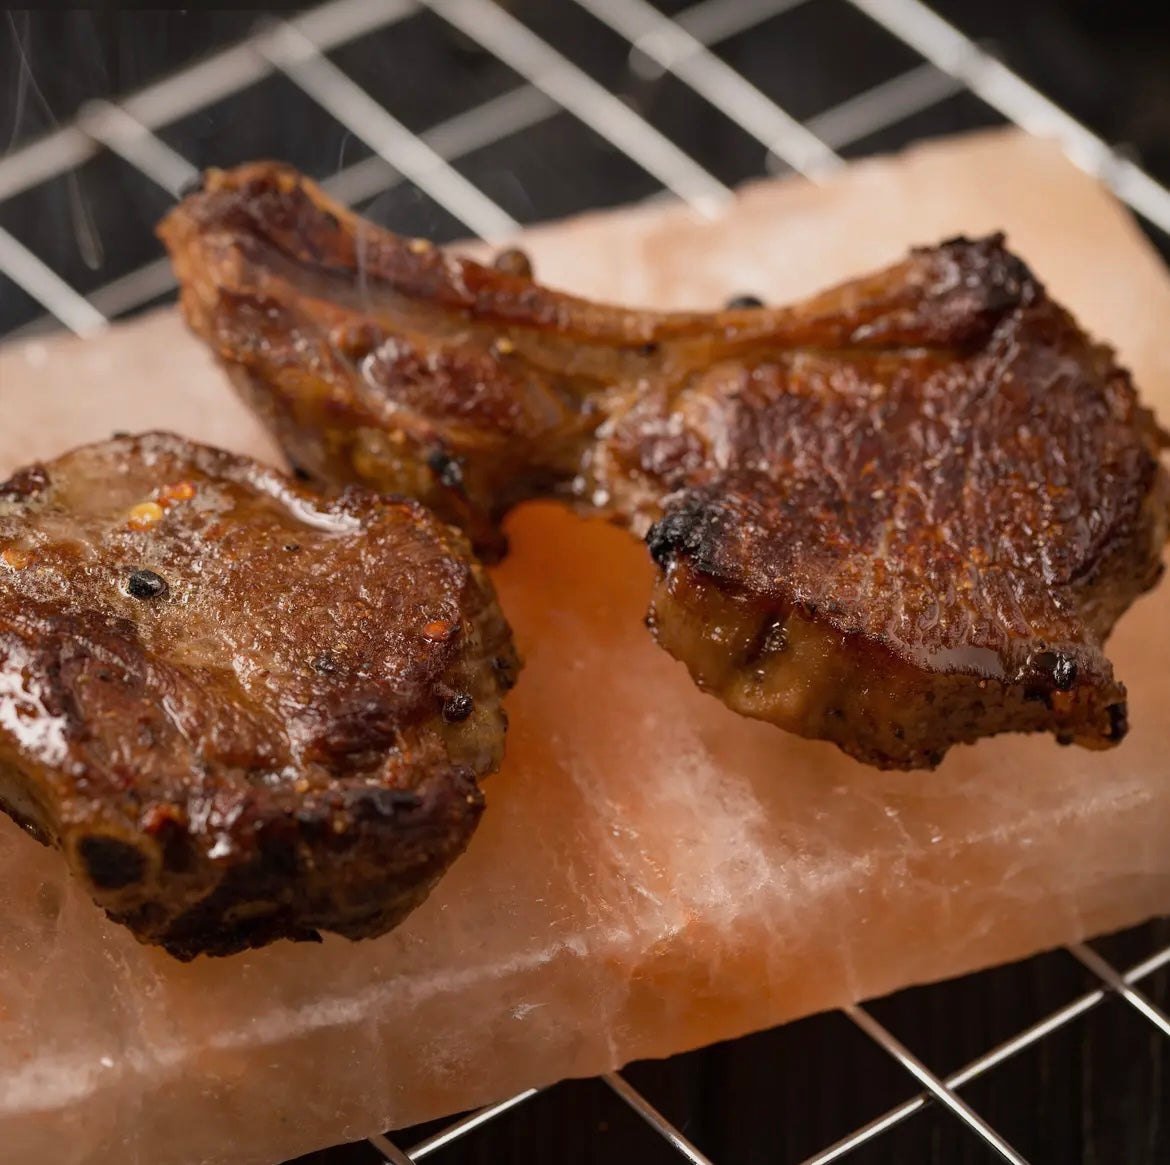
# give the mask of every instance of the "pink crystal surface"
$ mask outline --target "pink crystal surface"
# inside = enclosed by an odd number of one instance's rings
[[[403,928],[372,942],[274,947],[244,956],[180,965],[106,921],[49,852],[0,819],[0,1160],[6,1165],[251,1165],[493,1100],[519,1089],[680,1050],[886,991],[1024,955],[1170,910],[1170,719],[1166,712],[1166,660],[1170,658],[1170,585],[1140,601],[1115,634],[1110,653],[1131,692],[1132,736],[1108,754],[1058,748],[1048,739],[1005,738],[955,750],[936,774],[883,774],[852,763],[835,750],[738,717],[699,691],[642,628],[651,568],[643,549],[621,532],[539,504],[515,514],[512,555],[495,574],[528,665],[508,704],[512,722],[505,768],[486,783],[488,810],[467,854]],[[706,225],[658,208],[551,229],[531,237],[539,273],[581,291],[661,304],[714,301],[733,290],[790,296],[896,255],[905,243],[1006,225],[1024,254],[1096,331],[1117,340],[1150,401],[1169,414],[1170,286],[1129,220],[1047,146],[996,135],[859,167],[823,191],[786,183],[751,190],[730,220]],[[38,343],[0,353],[0,470],[116,429],[161,425],[272,458],[274,449],[169,312],[85,342]]]

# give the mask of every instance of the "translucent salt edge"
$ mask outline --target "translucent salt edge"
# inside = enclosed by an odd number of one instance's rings
[[[498,575],[504,600],[515,619],[529,667],[513,698],[509,764],[488,785],[490,810],[468,853],[403,929],[374,942],[275,947],[244,957],[179,965],[107,922],[63,874],[60,861],[5,823],[0,841],[0,1157],[6,1162],[262,1162],[496,1099],[516,1089],[673,1052],[917,981],[938,978],[1131,923],[1170,906],[1165,824],[1170,816],[1170,734],[1158,706],[1160,661],[1170,653],[1170,591],[1143,602],[1119,637],[1117,655],[1134,689],[1132,738],[1109,755],[1059,749],[1048,740],[1001,740],[962,750],[936,774],[881,774],[851,763],[827,746],[800,742],[734,716],[695,688],[640,627],[649,573],[641,549],[620,532],[539,506],[514,523],[515,555]]]
[[[1170,911],[1170,720],[1165,711],[1165,660],[1170,657],[1170,585],[1141,600],[1123,620],[1109,651],[1131,693],[1131,737],[1108,754],[1059,748],[1048,739],[1005,738],[954,751],[936,774],[882,774],[851,763],[835,750],[735,716],[699,692],[642,628],[650,571],[645,551],[621,532],[536,505],[512,522],[513,553],[496,576],[528,665],[508,703],[512,721],[505,769],[485,783],[489,808],[468,852],[403,928],[375,942],[277,946],[244,957],[179,965],[108,922],[65,876],[60,860],[0,818],[0,1161],[5,1165],[256,1165],[498,1099],[518,1089],[671,1053],[904,986],[1008,960]],[[586,293],[681,306],[747,290],[785,299],[895,257],[907,243],[1005,226],[1013,242],[1092,329],[1116,342],[1151,404],[1170,416],[1170,283],[1129,220],[1050,146],[998,134],[916,151],[904,159],[857,166],[822,189],[773,183],[749,193],[728,219],[710,225],[661,208],[595,218],[529,236],[539,274]],[[81,343],[56,341],[0,351],[0,472],[117,428],[172,427],[191,436],[271,458],[276,451],[170,312]]]

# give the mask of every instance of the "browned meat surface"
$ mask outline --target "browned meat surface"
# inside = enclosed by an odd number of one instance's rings
[[[160,227],[182,283],[182,308],[300,467],[324,485],[360,481],[415,496],[467,529],[483,553],[499,553],[498,519],[521,498],[550,493],[610,516],[646,537],[660,569],[648,622],[661,643],[730,706],[807,736],[826,738],[876,766],[934,766],[950,745],[1003,731],[1051,731],[1060,741],[1105,748],[1125,735],[1127,701],[1101,646],[1118,616],[1160,576],[1169,489],[1159,458],[1163,437],[1109,350],[1091,341],[999,238],[952,240],[794,307],[727,310],[713,315],[637,313],[582,301],[541,288],[512,256],[495,270],[392,235],[354,217],[293,171],[264,163],[210,174]]]
[[[501,759],[505,722],[499,699],[517,667],[508,628],[463,538],[411,500],[384,499],[358,486],[327,502],[261,464],[164,434],[147,434],[80,448],[48,464],[30,466],[0,486],[0,805],[41,840],[58,847],[109,916],[179,957],[228,953],[282,938],[311,939],[324,929],[355,938],[386,932],[414,908],[465,846],[483,809],[477,780]]]

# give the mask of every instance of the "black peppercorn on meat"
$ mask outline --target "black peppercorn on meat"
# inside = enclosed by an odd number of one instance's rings
[[[165,434],[149,434],[88,446],[18,473],[0,487],[0,805],[38,839],[57,847],[109,916],[181,958],[231,952],[281,938],[314,939],[324,929],[355,938],[386,932],[416,906],[466,844],[482,811],[478,779],[501,759],[505,720],[499,701],[517,665],[509,634],[489,582],[461,537],[418,504],[355,487],[326,502],[267,466]]]
[[[493,269],[361,221],[302,175],[274,163],[206,173],[202,187],[172,210],[159,228],[177,269],[183,311],[287,453],[324,487],[356,481],[415,496],[466,530],[483,554],[503,553],[502,518],[522,499],[551,496],[645,536],[657,569],[648,624],[657,641],[730,708],[810,738],[830,740],[857,759],[882,768],[932,768],[951,747],[1003,732],[1048,732],[1061,743],[1102,750],[1117,745],[1127,731],[1127,693],[1104,650],[1115,621],[1160,578],[1170,512],[1170,478],[1160,461],[1167,439],[1110,350],[1089,337],[1000,236],[949,239],[799,303],[765,307],[746,293],[721,313],[652,313],[574,298],[538,284],[513,254]]]

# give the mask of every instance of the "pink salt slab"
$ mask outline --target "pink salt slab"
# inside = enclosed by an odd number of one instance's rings
[[[1170,910],[1170,724],[1165,687],[1170,645],[1170,585],[1142,600],[1123,622],[1111,646],[1120,676],[1131,686],[1133,733],[1109,754],[1060,749],[1047,739],[1001,739],[954,751],[936,774],[882,774],[853,764],[836,751],[737,717],[693,687],[682,668],[654,646],[641,624],[651,571],[644,550],[621,532],[533,505],[511,522],[514,552],[496,576],[528,665],[509,703],[513,723],[504,770],[488,782],[489,811],[467,854],[406,926],[375,942],[276,947],[251,955],[181,966],[107,922],[65,875],[58,859],[0,819],[0,1159],[7,1165],[257,1164],[499,1098],[517,1089],[659,1056],[900,987],[1008,960]],[[1115,341],[1151,402],[1170,418],[1170,280],[1127,215],[1051,147],[1010,133],[920,147],[906,156],[856,165],[821,189],[793,181],[755,185],[718,221],[698,222],[682,209],[641,208],[539,229],[526,238],[542,278],[586,294],[670,307],[714,305],[735,291],[788,299],[897,257],[909,244],[999,228],[1094,332]],[[89,341],[40,341],[0,352],[0,472],[111,430],[164,426],[271,459],[274,449],[173,314],[163,311]]]

